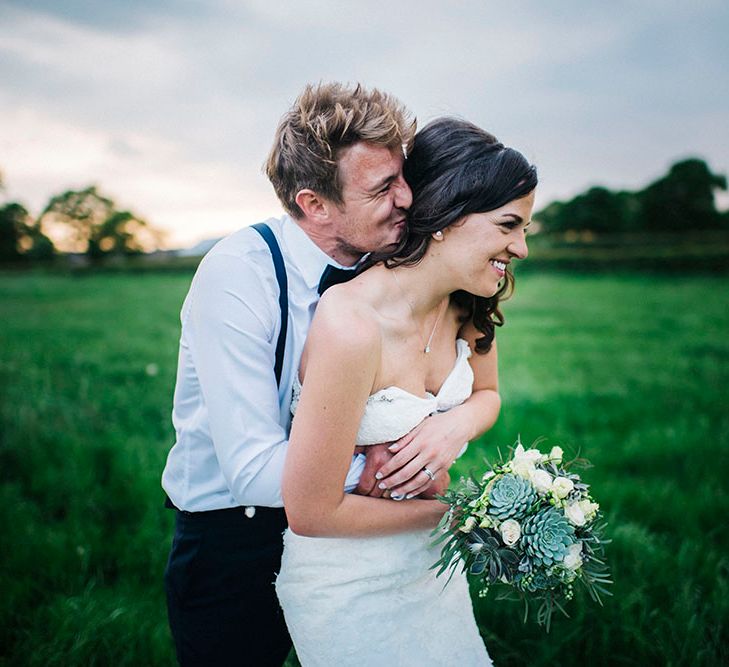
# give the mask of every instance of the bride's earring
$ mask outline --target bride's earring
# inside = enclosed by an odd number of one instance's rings
[[[443,232],[442,230],[438,230],[432,234],[432,238],[437,241],[442,241],[444,237]]]

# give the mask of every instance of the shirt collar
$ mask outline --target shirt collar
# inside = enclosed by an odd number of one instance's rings
[[[338,268],[353,269],[363,261],[364,257],[353,267],[344,267],[330,257],[316,245],[306,233],[290,216],[286,215],[283,220],[282,227],[282,236],[289,256],[301,272],[306,284],[310,288],[317,288],[323,272],[328,264]]]

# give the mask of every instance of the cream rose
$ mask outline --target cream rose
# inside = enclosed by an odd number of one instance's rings
[[[469,516],[466,520],[463,525],[459,528],[460,532],[469,533],[476,527],[477,523],[477,519],[473,516]]]
[[[546,470],[536,469],[530,477],[530,480],[538,492],[544,494],[548,493],[551,490],[553,478]]]
[[[516,448],[511,463],[511,471],[515,474],[528,479],[535,470],[535,464],[541,461],[542,455],[537,449],[533,449],[525,450],[520,443]]]
[[[581,556],[582,548],[582,542],[577,542],[577,543],[570,545],[566,554],[563,560],[564,567],[573,571],[578,569],[582,565],[583,561]]]
[[[562,499],[568,496],[574,487],[574,483],[570,479],[563,477],[556,477],[552,483],[551,490],[557,498]]]
[[[587,499],[582,500],[578,501],[578,505],[582,511],[587,521],[591,521],[593,519],[599,508],[599,504],[593,503]]]
[[[513,546],[521,538],[521,526],[515,519],[508,519],[501,524],[500,531],[504,543],[508,546]]]
[[[554,446],[551,450],[549,456],[549,460],[557,464],[561,463],[563,459],[563,452],[562,448],[558,446]]]
[[[578,502],[568,504],[564,511],[565,515],[572,524],[576,526],[582,526],[586,524],[586,519],[582,509],[580,507]]]

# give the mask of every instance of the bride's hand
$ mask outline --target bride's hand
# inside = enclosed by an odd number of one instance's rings
[[[424,470],[425,468],[435,475],[441,471],[447,471],[457,456],[467,439],[462,429],[462,424],[455,414],[447,412],[437,414],[427,418],[401,439],[390,445],[389,449],[394,455],[391,460],[381,467],[375,475],[379,481],[378,487],[383,491],[389,489],[394,497],[413,496],[424,492],[433,481]]]

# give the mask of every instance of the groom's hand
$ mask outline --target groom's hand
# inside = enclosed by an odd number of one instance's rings
[[[375,473],[386,463],[393,457],[393,453],[388,450],[389,442],[384,444],[368,446],[364,448],[366,456],[366,463],[357,487],[353,493],[360,495],[367,495],[373,497],[382,497],[385,491],[379,488],[378,481],[375,477]]]
[[[437,472],[435,478],[426,489],[426,490],[419,495],[420,498],[427,499],[435,499],[436,497],[444,494],[450,485],[450,473],[444,469]]]

